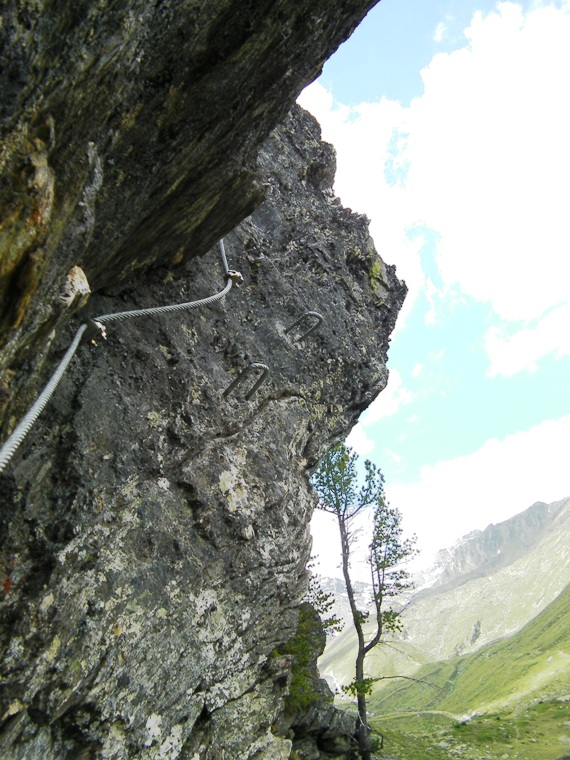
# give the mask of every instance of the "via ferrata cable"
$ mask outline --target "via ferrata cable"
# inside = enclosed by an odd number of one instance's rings
[[[0,473],[4,470],[19,446],[47,404],[86,333],[88,337],[100,336],[105,337],[105,324],[112,321],[120,321],[131,318],[164,314],[171,312],[181,311],[208,305],[224,298],[233,286],[237,286],[243,282],[243,278],[240,273],[228,268],[223,240],[219,240],[219,247],[225,276],[227,280],[225,287],[220,292],[208,297],[194,301],[164,306],[113,313],[99,316],[81,325],[77,331],[72,342],[43,391],[12,433],[0,449]]]

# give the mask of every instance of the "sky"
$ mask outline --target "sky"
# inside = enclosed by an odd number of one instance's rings
[[[550,502],[570,496],[570,0],[503,2],[481,0],[382,0],[325,66],[321,77],[303,92],[298,101],[320,121],[324,138],[337,150],[336,193],[347,207],[368,216],[377,251],[410,289],[394,333],[389,354],[390,384],[363,415],[347,443],[383,470],[389,502],[402,512],[405,534],[417,533],[421,564],[429,564],[435,550],[447,547],[468,532],[505,520],[537,501]],[[334,528],[324,513],[316,513],[313,524],[314,552],[321,556],[321,573],[338,575],[337,549],[330,549]]]

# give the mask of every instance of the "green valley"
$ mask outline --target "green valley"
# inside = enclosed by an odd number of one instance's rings
[[[564,698],[570,690],[570,585],[562,594],[518,633],[482,648],[478,652],[423,666],[413,677],[426,683],[411,681],[392,681],[387,685],[382,685],[370,699],[371,709],[376,712],[387,711],[394,712],[434,710],[447,712],[457,717],[503,710],[515,710],[554,696]]]
[[[556,760],[570,753],[570,585],[548,608],[517,634],[483,648],[475,653],[424,666],[413,676],[424,683],[413,681],[384,681],[370,698],[371,724],[385,736],[386,756],[399,760],[417,760],[454,757],[478,760],[493,758],[528,760]]]
[[[470,537],[448,554],[448,562],[442,564],[440,579],[422,589],[407,605],[402,614],[404,629],[397,639],[386,641],[371,653],[367,666],[369,676],[378,679],[369,698],[370,723],[385,736],[384,757],[393,760],[417,760],[456,757],[471,760],[557,760],[570,757],[570,565],[569,558],[570,498],[551,505],[536,505],[509,521]],[[344,632],[329,642],[319,665],[322,674],[336,687],[338,702],[352,709],[341,688],[353,678],[354,650],[353,632],[348,625]]]
[[[373,718],[372,725],[384,734],[385,758],[393,760],[446,760],[451,757],[467,760],[557,760],[570,757],[570,716],[570,703],[550,700],[517,712],[490,714],[476,717],[469,721],[462,722],[438,712],[427,712],[387,715],[381,720]]]

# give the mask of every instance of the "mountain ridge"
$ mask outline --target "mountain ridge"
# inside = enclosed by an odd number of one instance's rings
[[[532,551],[540,542],[568,500],[564,499],[548,504],[539,500],[525,510],[504,521],[489,524],[485,529],[472,531],[464,536],[451,547],[439,550],[433,568],[442,567],[442,572],[427,589],[423,589],[418,593],[433,593],[437,589],[441,591],[496,571],[513,563],[525,553]]]

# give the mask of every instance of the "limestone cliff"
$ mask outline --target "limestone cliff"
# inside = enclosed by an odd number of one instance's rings
[[[3,47],[2,262],[3,397],[6,429],[10,429],[69,342],[78,324],[92,315],[200,298],[223,288],[224,274],[214,242],[224,234],[229,265],[241,271],[246,282],[222,301],[198,311],[129,321],[110,327],[107,341],[82,345],[49,405],[1,478],[1,566],[5,589],[0,608],[0,756],[7,758],[267,758],[289,757],[292,731],[282,713],[291,662],[271,655],[296,632],[298,604],[305,591],[312,500],[306,477],[331,442],[343,436],[386,383],[386,350],[405,289],[374,251],[365,218],[343,209],[333,193],[334,157],[313,119],[297,108],[267,137],[296,94],[372,3],[351,2],[337,9],[317,3],[93,3],[85,13],[72,3],[42,8],[28,4],[5,14],[1,33],[11,32],[11,69]],[[56,299],[62,280],[74,264],[84,269],[94,294],[74,318]],[[228,395],[230,383],[252,362],[267,364],[269,377],[248,400],[253,374]],[[307,310],[322,314],[323,324],[303,338],[312,318],[289,330]]]

